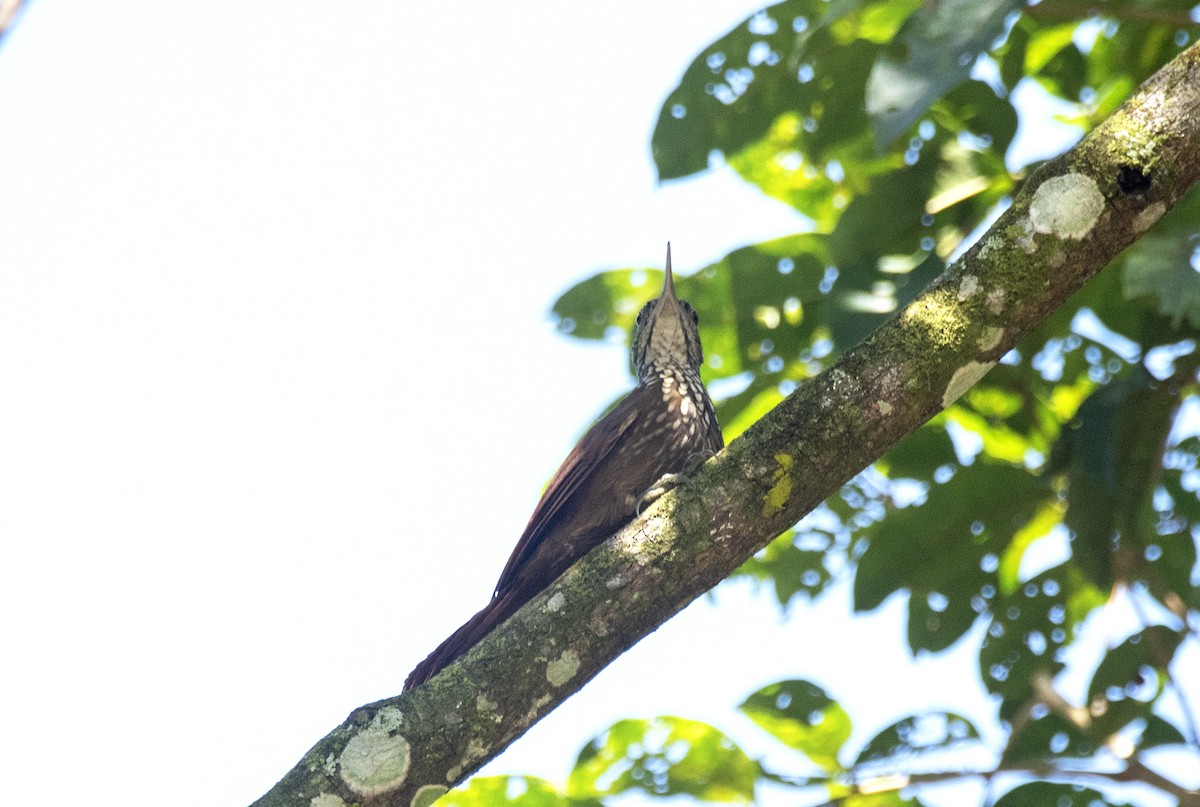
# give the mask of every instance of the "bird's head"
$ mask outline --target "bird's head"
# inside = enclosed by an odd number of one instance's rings
[[[698,316],[690,304],[676,296],[672,273],[670,245],[667,246],[666,273],[662,292],[659,297],[646,303],[637,317],[633,348],[633,364],[640,380],[647,381],[658,375],[664,368],[675,367],[698,373],[703,360],[698,328]]]

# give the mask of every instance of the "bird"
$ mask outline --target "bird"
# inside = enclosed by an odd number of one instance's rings
[[[645,504],[695,462],[719,451],[724,443],[714,409],[699,373],[703,360],[696,310],[676,294],[668,242],[664,283],[660,295],[645,304],[637,317],[632,347],[632,360],[638,384],[585,433],[547,485],[502,572],[488,604],[437,647],[407,676],[405,692],[425,682],[456,660],[592,549],[633,519]]]

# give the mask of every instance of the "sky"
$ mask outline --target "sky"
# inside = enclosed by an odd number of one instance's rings
[[[555,333],[548,309],[561,292],[603,267],[660,265],[669,239],[677,272],[688,274],[736,247],[796,231],[802,220],[722,169],[693,180],[658,186],[647,145],[662,100],[699,49],[758,7],[755,2],[468,3],[164,3],[133,0],[119,4],[33,2],[0,47],[0,507],[4,738],[9,804],[117,800],[130,804],[245,804],[260,796],[356,706],[397,693],[408,670],[485,601],[545,482],[592,419],[630,384],[624,347],[575,341]],[[893,598],[873,619],[848,621],[845,589],[784,619],[770,595],[733,584],[700,601],[632,650],[484,770],[564,779],[582,745],[618,718],[673,714],[714,722],[757,755],[771,747],[733,707],[758,687],[789,676],[812,679],[872,722],[857,727],[853,743],[922,706],[988,714],[969,651],[910,661],[901,645],[902,603]]]

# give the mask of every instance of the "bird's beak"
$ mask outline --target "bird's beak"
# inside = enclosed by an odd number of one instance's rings
[[[665,278],[663,290],[660,296],[660,301],[667,299],[677,300],[673,279],[670,242],[667,246],[666,261]]]

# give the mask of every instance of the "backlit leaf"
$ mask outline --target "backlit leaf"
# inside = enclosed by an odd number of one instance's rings
[[[851,721],[843,708],[819,687],[807,681],[793,680],[772,684],[754,693],[741,704],[740,709],[753,721],[788,746],[803,753],[819,767],[830,773],[843,770],[837,756],[851,733]]]

